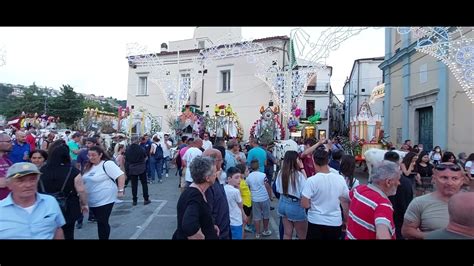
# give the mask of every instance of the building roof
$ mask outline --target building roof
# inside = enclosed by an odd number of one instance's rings
[[[251,40],[254,42],[264,42],[274,40],[283,40],[283,41],[291,39],[287,36],[271,36],[273,37],[268,37],[257,39]],[[176,54],[179,52],[177,51],[162,51],[159,53],[153,53],[149,55],[165,56],[168,55]],[[180,50],[179,51],[180,54],[189,53],[196,53],[203,49],[197,48],[196,49]],[[218,48],[222,46],[224,46],[225,45],[220,45]],[[138,56],[140,55],[136,55],[134,56]],[[235,43],[230,43],[233,44]]]
[[[356,63],[364,61],[384,61],[384,57],[382,56],[383,57],[378,57],[364,58],[356,59],[353,64],[353,66],[350,73],[349,78],[346,82],[346,83],[349,82],[350,78],[351,78],[355,68]]]

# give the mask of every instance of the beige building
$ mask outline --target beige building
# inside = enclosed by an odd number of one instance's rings
[[[474,153],[474,107],[448,67],[442,62],[432,56],[415,50],[416,42],[411,40],[410,34],[399,34],[395,28],[387,28],[385,36],[386,40],[385,55],[385,61],[379,66],[384,72],[385,93],[384,104],[384,127],[386,135],[390,135],[390,140],[399,147],[407,139],[411,139],[413,144],[423,143],[426,151],[438,145],[445,151],[453,151],[456,155],[460,152]],[[464,33],[474,39],[474,34],[471,28],[466,28]]]

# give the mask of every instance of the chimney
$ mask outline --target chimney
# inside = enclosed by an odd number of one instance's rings
[[[162,43],[161,46],[161,52],[168,52],[168,45],[166,43]]]

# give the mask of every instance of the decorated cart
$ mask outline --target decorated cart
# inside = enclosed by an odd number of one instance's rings
[[[225,104],[217,105],[216,103],[213,116],[210,116],[207,112],[204,118],[204,126],[207,132],[209,132],[211,137],[229,139],[237,139],[241,141],[243,137],[243,131],[242,126],[237,115],[233,110],[230,104],[226,105]]]
[[[279,114],[280,110],[278,106],[273,107],[273,110],[270,106],[265,109],[262,105],[260,109],[261,118],[254,123],[250,131],[250,136],[255,138],[259,140],[263,144],[269,144],[276,140],[285,140],[285,130],[280,121]]]
[[[119,108],[119,118],[117,128],[118,131],[127,135],[128,136],[136,135],[140,136],[146,134],[153,134],[161,130],[161,127],[158,120],[150,113],[144,108],[135,109],[133,105],[130,107],[126,107],[125,109]]]
[[[39,116],[36,112],[35,114],[22,112],[19,116],[15,117],[8,121],[7,125],[17,129],[34,127],[39,129],[50,130],[55,130],[57,127],[57,123],[60,117],[49,116],[45,114]]]
[[[194,138],[200,136],[204,133],[204,118],[202,114],[200,114],[196,107],[189,105],[185,105],[184,109],[180,115],[175,119],[173,119],[173,123],[170,128],[175,131],[176,136],[186,136]]]
[[[352,150],[357,161],[365,161],[364,154],[368,149],[374,148],[383,149],[385,145],[381,142],[383,137],[383,132],[381,129],[381,117],[377,114],[373,115],[368,103],[365,100],[360,107],[357,115],[351,117],[350,122],[349,141],[353,143],[353,148]]]

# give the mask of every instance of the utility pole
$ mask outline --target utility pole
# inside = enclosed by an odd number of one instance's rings
[[[44,114],[48,113],[47,112],[47,97],[45,94],[44,105]]]
[[[203,69],[197,72],[201,74],[202,74],[202,79],[201,96],[201,111],[204,112],[204,106],[203,102],[204,96],[204,75],[207,74],[207,69],[205,69],[204,63],[203,65]]]
[[[357,108],[356,113],[358,116],[359,106],[359,100],[360,84],[360,73],[361,71],[360,66],[361,68],[360,63],[360,61],[358,61],[358,76],[357,93]]]

